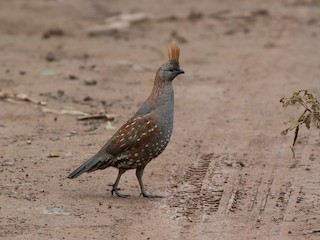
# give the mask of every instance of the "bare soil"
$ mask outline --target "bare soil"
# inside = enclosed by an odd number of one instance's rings
[[[281,109],[280,98],[300,89],[308,89],[320,97],[320,4],[317,0],[246,1],[157,1],[49,0],[13,0],[0,2],[0,90],[14,94],[25,93],[29,98],[47,102],[45,106],[13,98],[0,99],[0,239],[236,239],[320,239],[320,131],[302,129],[296,148],[295,160],[289,147],[293,139],[293,133],[285,137],[279,135],[285,126],[283,122],[299,115],[299,108]],[[134,171],[128,171],[122,178],[120,185],[122,191],[132,196],[124,199],[111,196],[110,191],[117,174],[116,168],[83,175],[73,181],[65,178],[72,170],[95,153],[136,110],[149,95],[157,68],[167,60],[165,48],[174,39],[181,47],[181,68],[187,73],[175,78],[175,113],[174,132],[169,145],[163,154],[149,164],[145,170],[144,180],[148,193],[166,195],[164,199],[146,199],[139,196],[139,190]],[[150,17],[133,24],[130,28],[88,37],[88,29],[104,23],[109,17],[130,13],[143,13]],[[95,114],[103,110],[115,119],[109,123],[103,119],[77,120],[74,110]],[[49,112],[45,110],[65,111],[58,113]]]

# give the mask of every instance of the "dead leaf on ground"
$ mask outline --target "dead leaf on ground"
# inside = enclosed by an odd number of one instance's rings
[[[106,129],[111,130],[115,129],[115,128],[109,120],[106,125]]]
[[[13,102],[13,103],[17,101],[24,101],[44,106],[48,104],[44,101],[40,101],[29,97],[27,94],[23,93],[19,93],[15,94],[2,91],[0,91],[0,100],[6,101],[9,102]]]
[[[43,111],[41,112],[49,113],[53,113],[61,115],[77,115],[90,116],[90,114],[88,113],[73,109],[65,109],[59,110],[47,108],[43,107],[41,110]]]
[[[79,117],[76,119],[80,121],[86,120],[97,119],[106,119],[108,121],[114,121],[115,117],[110,115],[108,115],[105,113],[99,113],[97,114],[87,116]]]
[[[108,115],[107,113],[103,112],[98,113],[96,114],[92,114],[78,110],[74,109],[65,109],[59,110],[42,107],[42,112],[48,113],[52,113],[62,115],[79,115],[81,116],[77,117],[77,120],[82,121],[96,119],[104,119],[108,121],[114,121],[115,117],[114,115]]]
[[[58,153],[49,153],[51,154],[47,157],[51,158],[55,158],[60,157],[60,154]]]

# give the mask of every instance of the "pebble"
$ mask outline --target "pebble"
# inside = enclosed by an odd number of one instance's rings
[[[92,86],[97,84],[97,81],[95,79],[91,78],[87,79],[85,79],[84,84],[88,86]]]
[[[71,80],[76,80],[79,78],[75,75],[71,74],[69,74],[68,78]]]
[[[56,55],[51,52],[48,52],[46,56],[46,60],[49,62],[52,62],[57,60],[56,56],[54,56]]]
[[[8,161],[3,162],[2,165],[3,166],[13,166],[14,164],[14,163],[8,160]]]

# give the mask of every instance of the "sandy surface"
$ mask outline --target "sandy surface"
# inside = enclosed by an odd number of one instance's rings
[[[284,111],[278,99],[299,89],[309,89],[320,97],[320,5],[316,0],[246,1],[160,1],[141,1],[137,5],[134,1],[72,0],[0,1],[0,90],[13,94],[23,93],[34,99],[47,102],[46,106],[20,101],[0,101],[0,239],[241,239],[320,239],[320,233],[320,140],[319,131],[301,130],[294,160],[290,148],[292,133],[285,137],[279,135],[285,126],[283,122],[297,116],[300,109],[294,107]],[[181,66],[187,74],[175,78],[175,119],[173,136],[165,152],[146,167],[144,179],[148,192],[165,195],[165,199],[147,199],[139,197],[139,190],[134,171],[128,171],[119,183],[122,191],[131,194],[130,198],[123,199],[111,196],[110,191],[117,174],[116,168],[84,175],[72,181],[66,178],[70,171],[99,150],[112,134],[133,114],[150,93],[156,69],[166,61],[165,48],[173,39],[181,46]],[[149,17],[119,31],[88,37],[88,31],[105,24],[106,19],[128,13],[142,13]],[[104,110],[115,119],[110,124],[103,120],[78,121],[76,115],[44,112],[45,108],[56,110],[75,110],[94,114]],[[88,81],[96,80],[96,85],[84,84]],[[59,157],[49,158],[55,152]]]

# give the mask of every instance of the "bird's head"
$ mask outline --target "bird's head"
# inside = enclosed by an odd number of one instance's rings
[[[168,46],[168,53],[169,61],[160,67],[157,74],[161,79],[167,81],[171,81],[177,76],[184,73],[184,71],[180,68],[179,61],[180,50],[178,46],[174,43],[173,43]]]

